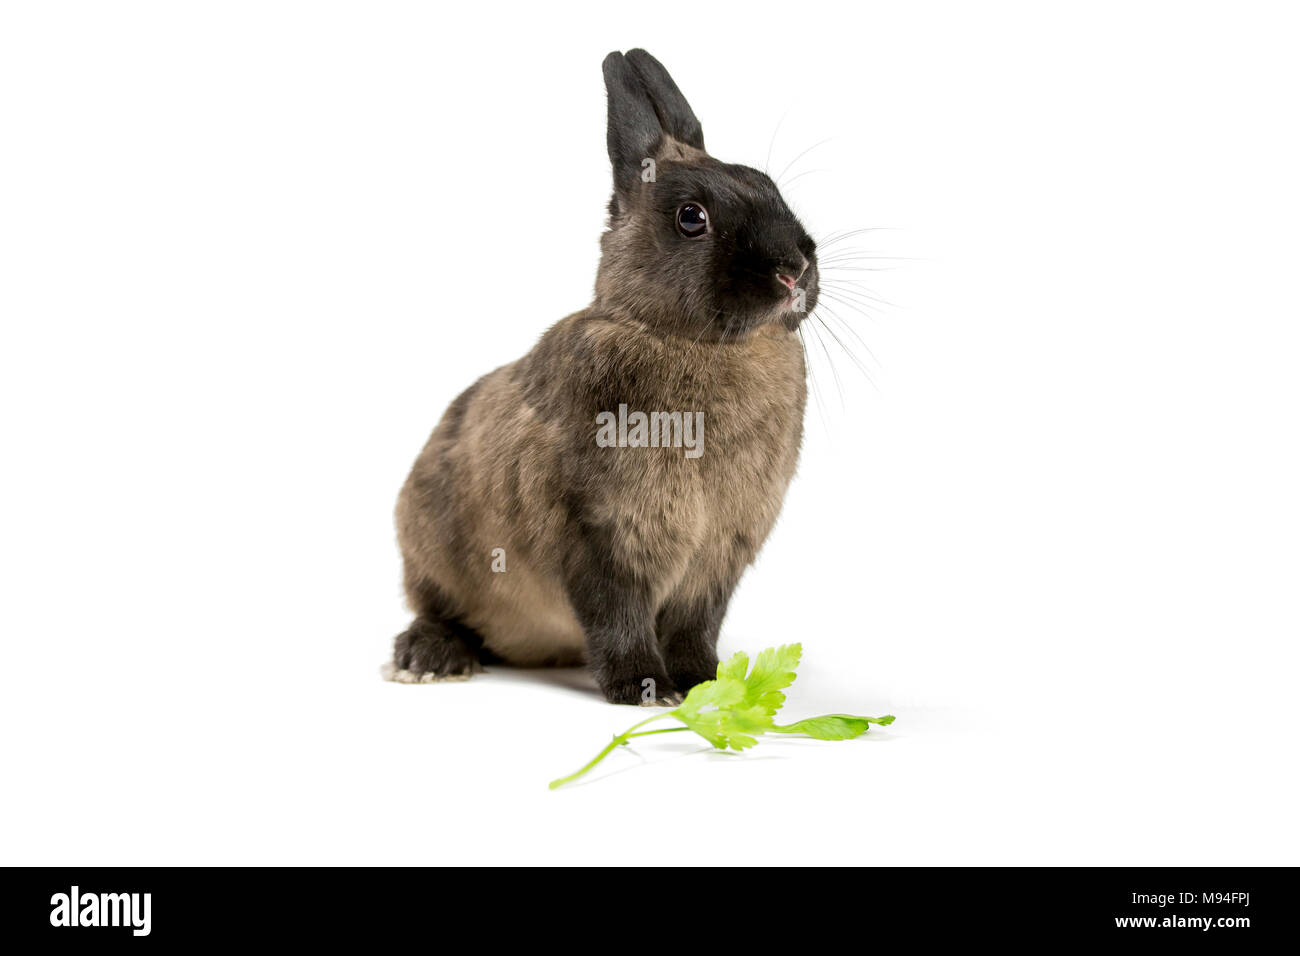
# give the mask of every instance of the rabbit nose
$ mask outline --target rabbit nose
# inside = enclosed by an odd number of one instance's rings
[[[776,267],[776,279],[788,289],[793,290],[807,268],[807,260],[801,257],[798,263],[785,262]]]

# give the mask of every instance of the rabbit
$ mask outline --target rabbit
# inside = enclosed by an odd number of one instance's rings
[[[482,377],[452,402],[418,457],[400,494],[396,514],[405,590],[415,620],[396,640],[389,678],[413,683],[467,677],[492,663],[528,666],[587,664],[605,699],[620,704],[675,703],[696,684],[716,677],[718,631],[737,583],[762,546],[778,515],[799,458],[806,398],[804,351],[796,330],[819,296],[816,246],[767,175],[753,168],[720,162],[706,153],[701,125],[668,71],[645,50],[608,54],[603,63],[613,189],[592,304],[551,326],[527,355]],[[664,442],[647,441],[639,415],[659,418]],[[678,441],[678,417],[694,434]]]

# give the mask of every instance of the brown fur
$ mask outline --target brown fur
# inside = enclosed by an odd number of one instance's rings
[[[419,456],[398,500],[397,521],[410,609],[419,615],[430,583],[447,596],[462,619],[481,634],[488,649],[509,663],[528,664],[581,661],[584,636],[567,597],[561,571],[565,552],[572,546],[565,497],[569,481],[599,489],[592,516],[614,528],[621,561],[651,582],[657,610],[668,596],[692,597],[737,578],[757,553],[775,521],[797,462],[806,394],[803,354],[796,334],[772,324],[742,342],[721,344],[657,337],[638,324],[601,311],[599,304],[557,323],[528,355],[483,377],[451,406]],[[595,444],[596,412],[616,408],[620,400],[633,409],[687,409],[704,411],[704,454],[691,460],[678,448],[600,448]],[[506,549],[507,572],[491,571],[494,548]],[[601,395],[604,382],[637,383],[620,394]]]

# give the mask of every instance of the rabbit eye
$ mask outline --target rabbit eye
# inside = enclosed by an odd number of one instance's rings
[[[695,203],[687,203],[680,207],[677,213],[676,220],[678,231],[687,238],[697,238],[704,235],[707,231],[708,225],[708,213],[703,207]]]

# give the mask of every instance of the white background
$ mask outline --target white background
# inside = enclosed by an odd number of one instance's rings
[[[587,5],[228,3],[6,4],[0,14],[0,397],[3,401],[0,861],[31,864],[589,862],[1296,864],[1295,709],[1300,456],[1297,447],[1300,229],[1297,26],[1284,4],[595,3]],[[814,234],[881,226],[846,243],[890,271],[856,273],[885,304],[848,320],[871,382],[826,338],[833,369],[816,343],[805,452],[780,523],[724,622],[723,652],[801,640],[806,657],[785,713],[895,713],[897,724],[857,742],[765,741],[745,755],[717,755],[673,735],[612,756],[589,784],[549,793],[545,782],[576,767],[645,711],[603,704],[580,672],[495,672],[460,685],[397,686],[378,679],[392,636],[406,625],[390,509],[408,466],[447,403],[481,373],[523,354],[549,324],[589,302],[608,190],[601,58],[637,45],[658,55],[693,102],[715,155],[786,173],[788,199]]]

